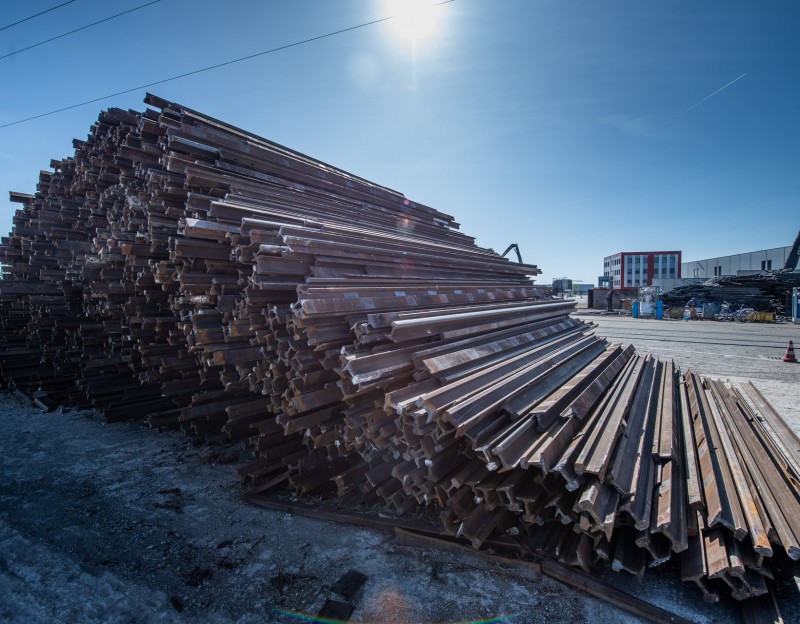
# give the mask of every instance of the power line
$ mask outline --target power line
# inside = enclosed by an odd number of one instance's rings
[[[56,40],[92,27],[146,7],[161,1],[162,0],[154,0],[150,2],[133,8],[117,14],[62,34],[53,37],[48,39],[28,46],[2,56],[0,56],[0,60],[1,60]]]
[[[16,125],[62,112],[107,99],[183,78],[269,54],[334,36],[391,20],[396,16],[389,16],[375,20],[292,43],[202,68],[174,76],[85,101],[12,122],[0,125],[0,129]],[[450,3],[456,0],[443,0],[436,3],[436,6]]]
[[[45,10],[39,13],[35,14],[13,23],[2,27],[0,27],[0,31],[5,30],[40,16],[72,3],[77,0],[68,0],[68,1]]]

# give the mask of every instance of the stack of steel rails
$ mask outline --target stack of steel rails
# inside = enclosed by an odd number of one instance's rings
[[[36,195],[11,194],[22,206],[0,251],[5,270],[0,286],[1,375],[42,402],[97,407],[111,419],[143,417],[154,427],[178,427],[209,442],[222,438],[247,441],[256,457],[238,472],[256,493],[289,486],[302,495],[328,495],[352,502],[379,502],[401,513],[425,507],[441,512],[443,532],[466,539],[477,548],[497,533],[515,538],[521,554],[552,557],[587,570],[603,565],[641,577],[648,568],[679,558],[684,579],[697,584],[709,602],[727,593],[740,600],[766,593],[767,581],[800,557],[800,443],[753,386],[734,388],[595,337],[591,326],[572,318],[573,302],[549,299],[530,279],[539,268],[508,261],[459,231],[455,219],[393,191],[174,103],[149,95],[146,113],[113,109],[102,113],[85,141],[75,141],[75,157],[51,163],[53,171],[41,173]]]

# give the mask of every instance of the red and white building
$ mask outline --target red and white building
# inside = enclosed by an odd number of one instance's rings
[[[681,278],[681,251],[655,251],[653,252],[621,252],[604,258],[604,277],[608,278],[610,284],[613,289],[619,289],[652,286],[655,279]]]

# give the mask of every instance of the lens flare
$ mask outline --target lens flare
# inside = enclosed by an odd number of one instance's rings
[[[307,615],[299,612],[276,608],[274,611],[283,615],[292,617],[304,622],[310,622],[322,624],[352,624],[348,621]],[[455,622],[450,624],[499,624],[505,622],[510,622],[514,616],[512,615],[508,615],[476,620],[472,620],[464,622]]]
[[[410,233],[414,231],[415,227],[415,221],[406,217],[398,216],[396,219],[396,229],[401,232]]]

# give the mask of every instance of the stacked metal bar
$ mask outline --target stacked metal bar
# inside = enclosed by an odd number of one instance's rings
[[[665,305],[683,308],[687,301],[694,298],[700,303],[713,302],[720,304],[726,302],[737,308],[741,306],[751,307],[759,311],[770,311],[777,314],[791,316],[790,299],[786,293],[791,293],[793,288],[800,287],[800,273],[789,269],[780,269],[773,271],[760,273],[755,275],[715,277],[709,279],[702,283],[675,288],[664,295]]]
[[[726,589],[739,600],[766,592],[765,579],[800,556],[799,443],[755,388],[732,389],[595,337],[590,326],[571,318],[572,302],[546,300],[529,279],[538,268],[512,263],[459,232],[453,218],[372,183],[174,103],[148,95],[145,113],[112,109],[102,113],[86,141],[75,141],[75,157],[51,163],[54,171],[41,173],[37,195],[11,194],[22,206],[2,247],[4,278],[0,283],[0,333],[4,343],[0,374],[43,400],[99,407],[112,419],[146,416],[152,426],[179,426],[193,435],[247,440],[257,457],[239,472],[259,492],[287,483],[303,494],[333,494],[350,501],[383,501],[402,513],[424,505],[441,511],[444,530],[479,546],[493,533],[515,534],[521,551],[554,557],[587,570],[603,564],[641,576],[647,568],[680,556],[682,574],[713,601]]]

